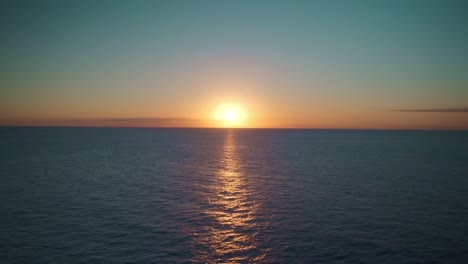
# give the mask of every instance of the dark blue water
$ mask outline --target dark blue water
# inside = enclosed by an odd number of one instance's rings
[[[0,263],[250,263],[468,263],[468,132],[412,131],[269,130],[175,129],[77,128],[7,128],[0,128]]]

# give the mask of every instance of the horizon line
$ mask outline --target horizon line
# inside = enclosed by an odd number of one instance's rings
[[[8,127],[12,128],[16,127],[33,128],[122,128],[126,129],[131,128],[164,129],[223,129],[228,130],[232,129],[237,130],[382,130],[405,131],[464,131],[468,132],[468,129],[444,128],[347,128],[343,127],[339,128],[301,127],[225,127],[203,126],[176,126],[172,127],[170,126],[93,126],[61,125],[6,125],[0,124],[0,127]]]

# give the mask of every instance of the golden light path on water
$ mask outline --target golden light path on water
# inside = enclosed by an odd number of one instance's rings
[[[198,243],[202,243],[208,246],[209,249],[195,257],[194,262],[213,263],[244,263],[261,261],[265,258],[265,254],[262,250],[258,249],[259,242],[257,236],[260,227],[256,218],[256,213],[259,208],[259,205],[251,188],[247,185],[241,160],[238,155],[238,146],[236,145],[235,134],[230,130],[227,132],[215,181],[211,188],[212,192],[207,194],[209,205],[205,213],[213,219],[212,224],[205,227],[205,233],[199,237]]]

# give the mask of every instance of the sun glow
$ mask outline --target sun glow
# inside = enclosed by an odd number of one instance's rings
[[[217,119],[222,122],[222,125],[226,127],[237,127],[242,126],[244,121],[245,121],[246,116],[245,112],[239,105],[231,104],[227,104],[219,107],[219,110],[217,111],[216,118]]]

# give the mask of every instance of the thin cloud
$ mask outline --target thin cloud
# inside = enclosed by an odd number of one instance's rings
[[[154,123],[163,122],[170,122],[189,121],[193,121],[196,119],[184,118],[99,118],[91,119],[93,118],[89,119],[69,119],[63,120],[61,121],[74,122],[156,122]]]
[[[392,110],[390,111],[399,112],[405,112],[424,113],[468,113],[468,108],[429,108],[427,109],[400,109]]]
[[[189,127],[202,126],[206,120],[186,118],[92,118],[88,119],[73,119],[31,120],[0,120],[0,124],[7,125],[13,125],[54,126],[102,126],[131,127]]]
[[[79,125],[95,124],[107,126],[105,125],[131,126],[176,126],[193,125],[198,123],[202,120],[195,119],[185,118],[99,118],[95,119],[77,119],[63,120],[63,122]]]

